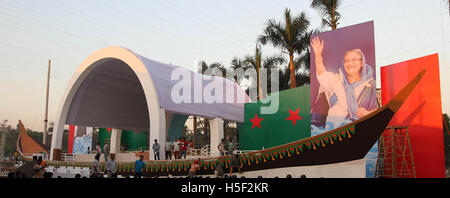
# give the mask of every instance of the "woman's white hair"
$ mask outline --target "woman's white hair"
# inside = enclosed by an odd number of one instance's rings
[[[361,56],[363,65],[366,63],[365,58],[365,56],[362,50],[360,49],[353,49],[346,51],[344,58],[348,53],[352,52],[356,52]]]
[[[353,49],[346,51],[345,55],[344,56],[344,57],[347,56],[348,53],[353,52],[357,52],[361,57],[362,65],[360,70],[360,74],[364,68],[364,67],[366,64],[365,56],[362,50],[358,48],[357,49]]]

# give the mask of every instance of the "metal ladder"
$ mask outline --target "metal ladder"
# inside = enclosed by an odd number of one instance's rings
[[[377,164],[375,173],[375,177],[399,178],[415,178],[416,176],[414,160],[409,136],[408,127],[402,126],[393,126],[386,128],[379,140],[379,150]]]

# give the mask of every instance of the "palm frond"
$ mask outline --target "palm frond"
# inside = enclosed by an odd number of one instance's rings
[[[286,8],[284,14],[284,23],[273,19],[268,20],[263,34],[259,36],[258,41],[264,45],[270,43],[275,47],[280,48],[283,50],[288,50],[289,56],[293,56],[296,51],[300,54],[308,47],[308,45],[304,38],[303,38],[307,31],[310,23],[304,12],[301,13],[293,17],[291,14],[290,10]],[[293,75],[291,81],[295,86],[295,79]]]
[[[274,56],[267,57],[263,59],[262,66],[264,68],[275,68],[279,66],[280,65],[284,64],[286,61],[283,57],[278,55],[274,55]]]
[[[309,73],[300,73],[296,74],[296,85],[298,86],[302,86],[306,84],[309,84],[310,82],[310,77]]]
[[[250,68],[250,67],[255,69],[256,71],[256,61],[254,56],[252,56],[248,55],[244,57],[244,62],[243,60],[245,67],[246,68]]]
[[[287,39],[286,37],[287,37],[285,25],[282,24],[274,19],[271,19],[267,21],[266,26],[264,30],[264,34],[259,36],[258,38],[258,42],[259,42],[264,45],[265,45],[270,42],[274,47],[280,47],[284,49],[287,49],[286,43]]]
[[[312,0],[311,3],[311,8],[315,9],[320,13],[323,18],[322,23],[323,26],[336,27],[341,16],[338,10],[340,8],[343,1],[341,0]]]
[[[231,62],[231,67],[229,68],[234,69],[243,68],[244,65],[243,60],[237,57],[234,57]]]
[[[323,28],[328,27],[332,27],[332,23],[328,20],[324,18],[322,20],[322,26]]]
[[[233,74],[234,76],[234,81],[238,83],[239,84],[244,77],[243,73],[236,73],[238,69],[246,70],[247,68],[247,67],[243,59],[236,57],[234,57],[231,62],[231,65],[230,70],[233,70],[231,71],[227,71],[231,73],[228,74]]]
[[[310,7],[314,9],[317,9],[323,7],[324,5],[325,4],[329,1],[331,0],[312,0],[311,3]]]
[[[208,64],[204,61],[202,61],[198,63],[198,67],[197,72],[203,74],[208,68]]]
[[[225,77],[226,75],[227,69],[220,63],[216,62],[209,64],[208,64],[204,61],[200,61],[202,62],[199,62],[197,70],[198,73],[205,74],[205,71],[208,69],[214,68],[218,69],[221,73],[221,75]],[[217,72],[213,74],[211,75],[218,75]]]

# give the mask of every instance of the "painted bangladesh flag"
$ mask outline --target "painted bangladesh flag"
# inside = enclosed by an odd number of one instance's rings
[[[303,86],[297,88],[286,90],[279,92],[279,107],[277,112],[273,114],[261,114],[261,106],[269,106],[271,103],[264,104],[259,101],[256,103],[245,103],[245,120],[243,124],[239,126],[239,141],[241,150],[259,150],[263,148],[269,148],[309,137],[311,136],[310,127],[310,86]],[[268,100],[273,101],[277,98],[272,94],[263,100],[263,102]]]

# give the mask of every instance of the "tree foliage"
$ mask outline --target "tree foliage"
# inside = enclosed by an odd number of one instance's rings
[[[322,26],[325,27],[331,27],[333,30],[337,28],[337,25],[339,25],[339,21],[341,17],[341,15],[338,11],[342,3],[342,0],[312,0],[311,3],[311,8],[317,9],[323,18],[322,19]]]
[[[301,54],[309,45],[309,40],[306,39],[305,35],[307,33],[310,23],[304,11],[296,16],[292,16],[290,10],[286,8],[284,15],[284,22],[279,21],[275,19],[269,19],[266,23],[263,34],[258,37],[258,41],[264,45],[270,43],[277,48],[281,48],[281,50],[289,55],[290,61],[289,69],[290,73],[290,80],[291,82],[290,87],[293,88],[296,86],[295,80],[294,54],[296,53]]]

